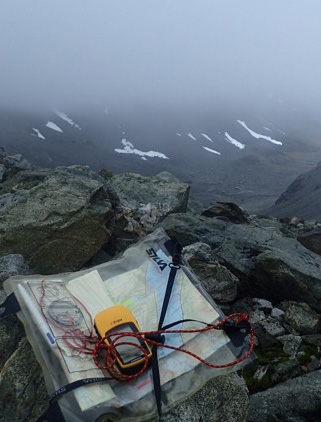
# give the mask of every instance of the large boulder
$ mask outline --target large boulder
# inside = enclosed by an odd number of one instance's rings
[[[117,194],[120,200],[120,205],[124,208],[131,210],[133,217],[148,231],[149,227],[149,223],[153,226],[157,222],[172,213],[185,212],[188,204],[189,189],[189,185],[181,182],[174,176],[167,172],[163,172],[153,177],[146,177],[133,173],[126,173],[113,176],[108,182]],[[153,221],[148,220],[147,214]]]
[[[272,219],[270,226],[266,221],[263,227],[258,219],[252,219],[251,224],[231,224],[220,219],[181,213],[168,216],[161,224],[169,234],[177,237],[183,246],[200,241],[209,245],[216,259],[241,280],[240,291],[242,295],[256,296],[277,302],[287,299],[306,302],[319,313],[321,309],[321,257],[311,252],[299,243],[296,239],[286,236]]]
[[[116,175],[108,178],[108,186],[115,192],[121,201],[117,210],[116,221],[116,225],[113,238],[114,241],[109,244],[106,251],[111,254],[122,251],[139,238],[153,231],[156,225],[168,215],[174,213],[185,212],[188,206],[189,190],[189,185],[181,182],[174,176],[167,172],[163,172],[153,177],[146,177],[133,173],[127,173]]]
[[[319,255],[321,255],[321,229],[315,229],[304,233],[299,236],[298,239],[302,245]]]
[[[321,371],[319,370],[297,378],[289,380],[272,388],[262,392],[255,394],[250,397],[250,409],[248,422],[287,422],[298,421],[302,422],[315,421],[319,421],[321,413]]]
[[[243,224],[248,222],[247,214],[236,204],[228,202],[218,202],[211,206],[204,211],[203,211],[202,215],[206,217],[217,217],[225,221],[229,221],[236,224]]]
[[[26,261],[33,270],[46,274],[50,273],[79,270],[110,238],[110,232],[106,227],[106,223],[110,222],[114,214],[114,197],[106,187],[104,179],[95,173],[87,166],[71,166],[69,167],[59,167],[48,172],[44,179],[28,190],[24,189],[0,196],[0,255],[19,253],[25,257]]]

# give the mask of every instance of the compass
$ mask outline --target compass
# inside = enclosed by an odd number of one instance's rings
[[[77,305],[72,302],[65,300],[56,300],[51,303],[48,308],[48,314],[51,319],[60,325],[66,328],[74,327],[78,327],[82,323],[83,317],[81,311]]]

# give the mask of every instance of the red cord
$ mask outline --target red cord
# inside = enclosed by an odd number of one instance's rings
[[[213,329],[218,329],[231,319],[235,318],[234,323],[236,325],[242,321],[249,321],[249,314],[241,313],[234,313],[228,316],[219,322],[200,329],[188,330],[162,330],[142,332],[116,332],[107,338],[116,337],[108,345],[105,343],[106,337],[102,338],[96,337],[93,333],[93,324],[91,316],[88,310],[77,298],[73,297],[84,310],[89,317],[91,324],[89,336],[83,330],[70,328],[65,330],[61,338],[68,348],[79,353],[91,355],[97,367],[103,370],[107,370],[112,377],[119,381],[129,381],[138,377],[146,370],[149,362],[148,355],[144,347],[139,344],[130,342],[118,342],[124,337],[133,337],[156,346],[182,352],[188,354],[207,366],[218,369],[233,366],[245,360],[252,354],[254,346],[254,331],[250,323],[250,343],[249,350],[238,359],[228,363],[222,364],[213,364],[190,351],[182,348],[172,346],[158,342],[145,337],[151,335],[191,333],[200,333],[209,331]],[[122,345],[127,345],[136,347],[141,351],[144,357],[144,363],[141,369],[137,373],[130,375],[126,375],[120,372],[116,369],[117,353],[117,347]],[[44,278],[41,282],[41,287],[42,293],[39,302],[42,314],[46,320],[47,318],[44,312],[44,307],[43,302],[45,295]],[[61,326],[50,318],[52,324],[61,330]],[[98,358],[102,358],[103,364],[99,363]],[[105,350],[105,356],[101,355]],[[94,344],[94,348],[90,347]]]
[[[107,370],[111,376],[119,381],[129,381],[139,376],[146,370],[148,363],[148,356],[146,350],[141,346],[136,343],[126,342],[119,342],[120,339],[124,337],[132,337],[137,338],[156,346],[163,347],[188,354],[198,360],[202,363],[208,366],[216,369],[229,367],[237,364],[243,361],[252,354],[254,346],[254,330],[250,324],[250,345],[248,351],[238,359],[228,363],[222,364],[214,364],[207,361],[199,356],[188,350],[160,343],[145,337],[149,335],[162,334],[187,333],[199,333],[204,332],[221,327],[225,322],[233,318],[236,318],[235,322],[236,326],[240,321],[248,321],[249,317],[247,314],[233,313],[218,323],[204,328],[189,330],[164,330],[144,332],[116,332],[111,335],[116,337],[108,345],[105,343],[106,337],[102,338],[98,340],[92,353],[94,361],[97,367],[104,370]],[[144,358],[144,364],[140,371],[132,375],[125,375],[118,371],[115,367],[117,352],[116,348],[122,345],[126,345],[135,346],[143,352]],[[103,350],[105,350],[105,355],[103,359],[104,364],[100,364],[98,360]]]

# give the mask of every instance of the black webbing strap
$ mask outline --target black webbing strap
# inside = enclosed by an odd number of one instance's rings
[[[52,404],[51,402],[47,410],[38,418],[36,422],[66,422],[66,421],[63,415],[59,406],[58,402],[53,402]]]
[[[14,293],[11,293],[1,305],[0,303],[0,318],[2,318],[8,315],[12,315],[15,314],[21,310],[19,303]]]
[[[169,265],[170,269],[171,268],[163,301],[158,327],[158,331],[164,329],[163,325],[168,307],[177,271],[180,269],[181,255],[182,247],[176,239],[172,239],[166,246],[172,255],[172,261]],[[158,358],[158,346],[154,346],[152,350],[152,368],[154,389],[154,393],[156,401],[157,408],[159,416],[161,416],[162,410],[162,394],[160,378]]]
[[[106,377],[98,377],[96,378],[90,378],[82,379],[78,380],[66,385],[55,391],[52,395],[50,399],[50,404],[55,403],[61,396],[74,390],[77,388],[91,384],[99,382],[103,382],[112,380],[114,378]]]
[[[50,404],[48,408],[45,413],[38,418],[36,422],[66,422],[58,404],[58,400],[65,394],[70,392],[80,387],[95,383],[109,381],[113,379],[109,377],[98,377],[96,378],[90,378],[82,379],[78,380],[66,385],[55,391],[52,395],[50,399]]]

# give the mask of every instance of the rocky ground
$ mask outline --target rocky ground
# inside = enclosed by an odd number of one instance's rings
[[[302,422],[321,421],[321,223],[290,218],[282,220],[247,214],[236,205],[229,203],[218,203],[206,210],[196,201],[189,197],[189,186],[165,171],[154,178],[129,173],[114,176],[107,170],[96,173],[86,166],[59,167],[54,169],[34,169],[20,155],[8,156],[3,150],[0,154],[0,286],[11,275],[37,273],[46,274],[77,270],[104,262],[160,225],[171,235],[175,235],[183,245],[185,258],[212,297],[218,302],[226,314],[236,311],[248,312],[255,331],[255,351],[258,359],[241,373],[215,378],[209,382],[194,396],[176,407],[162,419],[167,422],[178,421],[276,422],[281,421]],[[0,413],[5,421],[35,421],[49,404],[40,368],[26,339],[22,325],[16,317],[6,317],[0,320]],[[4,299],[5,295],[1,287],[0,298]]]

